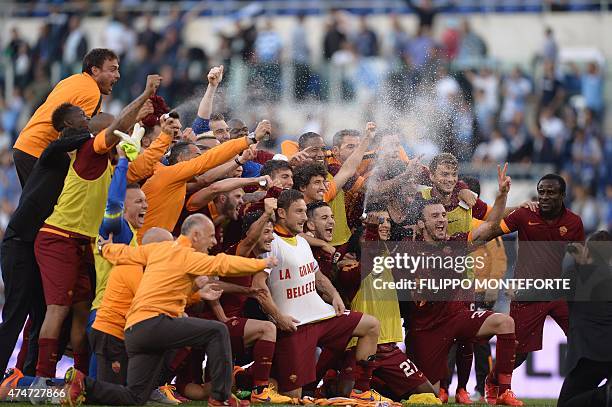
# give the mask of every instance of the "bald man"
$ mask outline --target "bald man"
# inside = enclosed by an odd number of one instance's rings
[[[219,275],[224,276],[253,274],[276,264],[276,258],[260,259],[251,259],[223,254],[211,256],[206,253],[216,243],[212,221],[204,215],[197,214],[187,217],[181,229],[181,235],[176,241],[153,243],[137,247],[109,243],[103,247],[103,256],[115,265],[135,263],[146,267],[126,318],[125,333],[125,343],[129,356],[127,387],[91,379],[75,369],[70,369],[66,374],[65,398],[61,402],[73,405],[80,404],[86,398],[88,403],[114,405],[142,405],[149,399],[161,371],[166,351],[185,347],[204,348],[208,356],[207,366],[211,379],[211,395],[207,403],[212,406],[222,406],[231,405],[232,360],[228,328],[221,322],[183,316],[185,307],[199,276]],[[210,290],[207,294],[205,286],[199,291],[203,299],[212,300],[219,299],[221,290]]]
[[[170,232],[165,229],[157,227],[154,227],[148,230],[143,237],[142,244],[155,243],[166,241],[172,241],[175,239]]]

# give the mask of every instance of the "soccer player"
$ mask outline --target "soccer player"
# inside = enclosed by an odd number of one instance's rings
[[[218,320],[226,324],[230,333],[233,355],[239,360],[244,359],[245,349],[252,348],[252,359],[255,363],[248,369],[253,383],[251,397],[251,403],[265,403],[284,404],[291,403],[291,398],[279,394],[269,385],[270,371],[276,343],[276,326],[271,322],[245,318],[245,303],[248,298],[260,299],[267,292],[252,287],[252,275],[242,277],[221,277],[218,285],[224,291],[218,303],[212,305]],[[245,238],[232,248],[236,255],[252,258],[257,258],[271,251],[271,244],[274,239],[272,218],[276,209],[277,201],[273,198],[267,198],[264,204],[266,209],[262,212],[252,212],[247,215],[243,224]]]
[[[250,259],[222,254],[211,256],[205,254],[215,243],[213,223],[203,214],[194,214],[186,219],[182,228],[182,233],[176,241],[156,243],[135,247],[118,244],[105,244],[102,255],[114,264],[139,264],[146,269],[126,317],[125,340],[128,356],[127,387],[94,380],[75,369],[68,370],[66,377],[66,398],[62,401],[71,405],[79,404],[87,397],[88,402],[113,405],[142,405],[148,400],[160,374],[166,351],[184,347],[205,348],[208,356],[208,366],[212,382],[212,392],[208,403],[213,406],[236,405],[234,399],[230,400],[231,372],[231,353],[227,328],[220,322],[182,316],[195,280],[197,276],[251,274],[276,265],[276,258]]]
[[[561,243],[546,245],[520,242],[544,241],[577,242],[584,241],[585,235],[581,218],[565,207],[564,202],[566,190],[565,180],[557,174],[547,174],[540,179],[537,185],[537,192],[539,208],[536,212],[523,208],[517,209],[504,218],[495,229],[495,237],[518,230],[519,245],[514,277],[519,278],[536,275],[541,278],[558,278],[561,272],[561,265],[565,250],[565,245]],[[544,323],[547,315],[551,316],[567,335],[569,321],[567,304],[565,300],[530,302],[521,301],[517,298],[511,302],[510,314],[516,323],[517,349],[516,367],[526,360],[528,353],[542,349],[542,339]]]
[[[357,368],[355,374],[355,388],[351,395],[362,400],[375,401],[369,387],[373,362],[369,358],[375,354],[379,328],[379,322],[371,316],[355,312],[346,311],[341,298],[327,277],[320,272],[307,241],[299,236],[307,219],[304,196],[296,190],[285,190],[279,195],[274,234],[270,255],[279,258],[279,263],[268,272],[255,274],[252,286],[263,289],[269,294],[264,297],[262,308],[275,322],[280,332],[277,337],[272,376],[278,380],[280,393],[293,397],[301,397],[302,386],[315,380],[315,350],[317,346],[338,352],[344,350],[350,338],[354,336],[359,337],[356,349]]]
[[[439,382],[447,373],[447,361],[449,350],[455,340],[463,342],[472,341],[477,338],[488,338],[493,335],[497,336],[496,364],[485,385],[486,400],[490,404],[521,406],[523,403],[517,399],[511,389],[511,379],[514,362],[515,346],[514,322],[510,316],[489,311],[470,311],[461,303],[419,300],[409,302],[410,310],[407,323],[406,348],[413,361],[419,366],[437,388]],[[427,248],[431,247],[432,255],[439,255],[442,249],[447,256],[448,251],[452,252],[452,246],[441,247],[440,242],[449,241],[448,232],[448,220],[444,204],[438,199],[424,201],[420,211],[417,225]],[[455,241],[486,241],[494,237],[494,231],[503,215],[507,196],[510,186],[510,178],[506,176],[506,165],[503,170],[498,169],[498,177],[499,193],[487,220],[477,228],[465,234],[455,234],[449,239]],[[460,247],[459,255],[466,255]]]
[[[29,334],[33,344],[37,342],[39,329],[43,322],[46,309],[40,273],[34,252],[34,242],[38,231],[47,217],[51,214],[64,185],[64,181],[70,164],[70,158],[67,153],[79,148],[91,138],[89,130],[66,127],[60,134],[60,138],[50,143],[34,166],[32,179],[24,186],[18,206],[8,223],[1,247],[2,277],[5,289],[5,303],[2,310],[2,322],[0,326],[0,372],[5,370],[27,316],[30,315],[33,328]],[[24,369],[25,374],[35,375],[35,367],[26,365]]]
[[[45,221],[35,240],[36,259],[40,268],[47,309],[39,337],[39,351],[36,377],[55,377],[55,370],[58,358],[58,340],[62,325],[72,307],[73,312],[71,334],[71,342],[76,366],[86,372],[89,359],[85,332],[87,324],[91,299],[91,290],[88,270],[93,264],[91,244],[98,234],[98,230],[103,218],[106,200],[111,179],[112,168],[109,158],[109,152],[119,140],[113,130],[125,131],[133,124],[140,109],[161,84],[161,76],[149,74],[144,92],[124,109],[110,126],[80,147],[71,161],[62,192],[52,213]],[[69,123],[74,129],[87,129],[88,118],[80,107],[64,104],[66,115],[73,114],[76,121]]]
[[[397,401],[409,398],[412,394],[436,392],[427,378],[396,344],[403,340],[400,312],[397,294],[390,290],[379,290],[374,288],[374,276],[370,273],[361,280],[361,285],[352,300],[350,306],[350,310],[366,313],[373,316],[379,320],[381,325],[374,364],[372,387],[380,393]],[[369,204],[367,209],[367,217],[365,223],[364,241],[379,242],[382,255],[389,252],[384,242],[390,239],[390,218],[386,209],[381,204]],[[392,271],[387,269],[375,277],[385,282],[394,282]],[[354,340],[350,340],[349,347],[355,346]]]
[[[33,168],[36,161],[50,142],[58,138],[60,132],[53,127],[51,118],[54,111],[62,104],[67,103],[81,108],[87,117],[93,117],[98,113],[102,100],[101,94],[107,95],[111,94],[113,86],[120,78],[118,57],[114,52],[108,49],[97,48],[92,50],[84,57],[82,73],[73,75],[59,82],[49,95],[44,103],[39,107],[21,132],[14,146],[13,156],[16,168],[22,187],[24,186]]]
[[[240,229],[235,233],[230,233],[228,222],[238,222],[240,219],[240,208],[244,203],[243,198],[245,194],[243,187],[262,184],[271,185],[271,179],[267,175],[255,178],[229,178],[215,182],[209,186],[201,189],[197,192],[190,196],[185,205],[185,211],[182,213],[186,215],[196,212],[202,213],[210,217],[215,225],[217,244],[211,251],[212,255],[218,253],[240,241]]]
[[[280,187],[282,189],[289,189],[293,187],[293,171],[291,167],[287,161],[281,160],[268,160],[263,166],[260,172],[261,177],[262,176],[266,175],[270,176],[273,185]]]

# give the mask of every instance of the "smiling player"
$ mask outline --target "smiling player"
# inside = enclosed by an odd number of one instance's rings
[[[102,100],[101,95],[110,95],[115,84],[120,78],[118,57],[114,52],[108,49],[97,48],[92,50],[84,57],[82,73],[73,75],[58,83],[41,106],[36,111],[22,131],[15,143],[13,155],[16,168],[22,187],[24,186],[32,170],[35,163],[49,143],[59,137],[59,132],[53,128],[51,117],[56,108],[65,103],[69,103],[82,109],[87,117],[94,117],[99,111]]]

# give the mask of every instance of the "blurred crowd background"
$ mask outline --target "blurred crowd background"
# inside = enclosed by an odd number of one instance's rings
[[[607,1],[342,1],[231,1],[167,2],[131,0],[94,2],[45,0],[2,4],[0,39],[0,235],[18,201],[20,188],[11,160],[11,147],[23,126],[57,81],[80,70],[80,60],[95,45],[113,49],[121,58],[121,78],[102,109],[114,113],[141,92],[147,73],[161,73],[164,82],[158,92],[172,108],[177,106],[187,125],[196,110],[209,66],[223,62],[226,73],[220,98],[214,107],[228,117],[239,117],[252,125],[263,116],[274,121],[275,133],[265,148],[278,152],[281,141],[311,129],[329,138],[346,117],[356,118],[352,126],[360,129],[366,118],[376,117],[380,127],[396,125],[406,133],[405,148],[426,158],[447,149],[460,157],[465,172],[481,173],[493,163],[509,161],[516,176],[529,180],[531,193],[535,193],[534,180],[546,171],[561,171],[569,182],[567,204],[582,217],[586,232],[612,227],[612,148],[606,54],[586,43],[584,52],[565,52],[554,24],[545,24],[532,36],[537,49],[519,60],[502,60],[491,55],[495,42],[474,20],[474,16],[499,14],[609,16],[610,7]],[[197,24],[207,25],[206,38],[199,33]],[[320,29],[313,40],[315,22]]]

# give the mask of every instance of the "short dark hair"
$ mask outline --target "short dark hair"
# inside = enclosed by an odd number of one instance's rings
[[[460,178],[467,185],[470,190],[480,196],[481,190],[480,182],[479,179],[473,176],[464,176]]]
[[[251,212],[247,212],[242,219],[242,236],[246,236],[249,230],[253,223],[254,223],[259,219],[260,219],[264,212],[263,210],[256,210]],[[272,222],[272,220],[268,221]]]
[[[424,220],[424,210],[427,206],[440,204],[443,205],[443,203],[439,198],[435,198],[427,199],[417,198],[414,202],[415,206],[417,209],[417,220]]]
[[[212,113],[210,117],[209,121],[224,121],[225,119],[224,115],[221,113],[215,112],[217,113]]]
[[[260,176],[268,175],[271,177],[273,177],[274,172],[281,170],[285,170],[287,169],[293,172],[292,168],[288,162],[283,160],[268,160],[263,166],[260,171]]]
[[[566,183],[563,177],[557,174],[550,173],[545,175],[538,181],[537,185],[538,187],[540,183],[545,180],[553,180],[558,182],[560,186],[561,193],[565,195],[566,189]]]
[[[183,153],[188,151],[190,146],[193,145],[195,146],[195,143],[188,141],[179,141],[171,148],[170,153],[168,157],[168,162],[171,166],[177,163],[180,155]]]
[[[239,128],[246,127],[246,124],[241,120],[237,118],[231,118],[227,123],[230,128]]]
[[[322,163],[315,163],[306,164],[296,168],[293,174],[293,188],[299,191],[301,187],[306,187],[310,182],[311,179],[316,176],[321,176],[325,179],[327,175],[327,171],[325,167]]]
[[[458,168],[458,160],[453,154],[449,153],[442,153],[435,156],[432,160],[429,166],[430,173],[433,174],[440,165],[444,164],[453,166]]]
[[[59,106],[53,111],[51,119],[52,123],[54,129],[59,132],[63,131],[65,127],[65,122],[68,116],[73,113],[77,109],[81,109],[77,106],[69,103],[64,103]]]
[[[609,249],[609,244],[603,244],[599,242],[608,242],[612,241],[612,234],[605,230],[600,230],[595,232],[594,232],[587,238],[586,243],[587,247],[594,258],[598,261],[609,262],[612,257],[612,254]]]
[[[306,132],[301,135],[298,139],[298,145],[300,150],[305,148],[305,144],[310,140],[316,138],[322,138],[322,136],[317,133],[313,132]]]
[[[282,191],[279,196],[277,200],[277,208],[281,208],[287,211],[291,204],[299,200],[304,200],[304,196],[301,192],[294,189],[288,189]]]
[[[344,129],[335,133],[333,137],[332,144],[334,146],[341,146],[342,143],[344,138],[345,137],[349,136],[354,137],[361,137],[361,133],[357,130],[353,129]]]
[[[316,210],[322,207],[329,207],[329,204],[322,200],[317,201],[311,202],[307,204],[307,218],[311,218]]]
[[[86,54],[83,60],[82,67],[82,72],[92,74],[92,68],[96,67],[101,69],[105,61],[110,60],[119,60],[118,56],[110,49],[102,48],[94,48]]]
[[[139,189],[142,187],[137,183],[130,183],[126,185],[126,190],[135,189]]]

